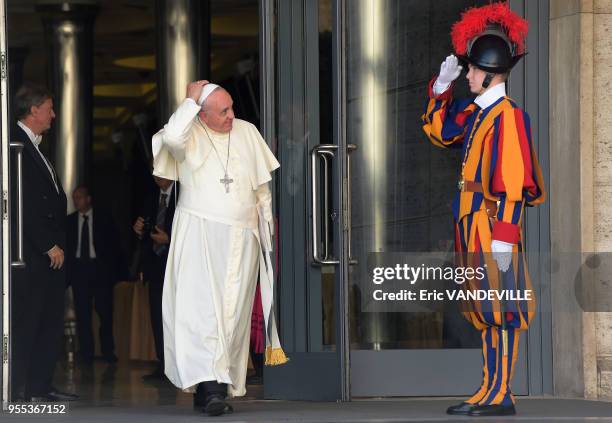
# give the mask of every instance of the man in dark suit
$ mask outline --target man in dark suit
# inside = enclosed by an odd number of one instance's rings
[[[142,214],[137,219],[133,226],[134,231],[141,241],[141,264],[143,280],[148,282],[149,288],[150,314],[156,352],[159,363],[157,367],[151,374],[145,375],[143,379],[162,379],[164,375],[164,357],[162,307],[162,297],[164,277],[175,209],[178,192],[178,185],[173,181],[154,176],[156,186],[150,199],[145,206]]]
[[[43,133],[49,129],[54,118],[52,95],[45,88],[27,84],[17,92],[15,100],[15,113],[19,121],[11,129],[11,141],[19,141],[24,144],[22,164],[23,214],[23,248],[25,267],[13,270],[11,288],[12,371],[11,376],[11,401],[63,401],[77,399],[76,395],[60,392],[52,386],[53,373],[61,351],[63,328],[65,281],[64,264],[66,201],[65,193],[52,165],[39,149]],[[17,192],[15,188],[16,173],[12,172],[13,194]],[[17,240],[13,232],[13,243]],[[14,221],[11,228],[16,229]]]
[[[73,193],[73,200],[76,211],[68,216],[67,225],[67,243],[66,258],[68,266],[68,279],[72,287],[73,291],[81,360],[84,365],[92,365],[94,354],[94,340],[92,330],[92,302],[100,320],[100,342],[102,355],[107,362],[114,363],[118,360],[114,353],[113,326],[113,286],[118,279],[120,254],[118,230],[110,214],[99,208],[92,208],[92,198],[86,186],[78,186]]]

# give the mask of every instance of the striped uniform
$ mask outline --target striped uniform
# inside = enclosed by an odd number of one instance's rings
[[[462,285],[462,289],[508,289],[519,290],[532,289],[523,252],[521,224],[525,206],[532,206],[544,202],[545,194],[541,171],[535,154],[528,115],[503,93],[481,109],[473,100],[453,100],[451,87],[436,97],[433,92],[434,79],[430,84],[427,111],[422,117],[424,131],[433,144],[442,148],[462,148],[462,175],[466,188],[457,192],[452,205],[455,222],[455,249],[461,265],[475,266],[486,264],[486,277],[482,280],[472,280]],[[504,304],[507,333],[507,352],[503,349],[502,324],[502,312],[498,301],[473,302],[464,308],[464,316],[481,333],[483,348],[483,381],[481,387],[465,402],[483,405],[501,404],[508,405],[515,403],[510,386],[517,354],[520,332],[527,329],[535,311],[535,298],[531,301],[511,301]],[[490,254],[492,240],[498,240],[513,244],[513,259],[509,271],[502,274]]]

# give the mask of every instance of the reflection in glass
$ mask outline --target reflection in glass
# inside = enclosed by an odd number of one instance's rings
[[[485,1],[456,0],[444,2],[445,7],[436,7],[433,3],[414,0],[355,0],[346,8],[347,130],[347,143],[357,145],[357,149],[351,152],[352,252],[357,264],[351,266],[349,272],[351,284],[351,344],[353,349],[478,348],[477,334],[456,310],[443,313],[364,313],[360,309],[362,301],[358,281],[368,277],[366,270],[367,255],[371,252],[448,251],[453,249],[453,231],[450,203],[456,184],[459,154],[440,154],[426,140],[421,129],[420,117],[426,102],[428,82],[437,71],[440,63],[452,50],[450,43],[450,26],[465,8]],[[458,96],[468,94],[457,89]]]

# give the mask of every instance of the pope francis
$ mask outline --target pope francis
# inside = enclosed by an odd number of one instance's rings
[[[255,126],[234,116],[231,96],[220,86],[202,80],[188,84],[187,96],[163,128],[153,136],[154,175],[181,182],[181,190],[174,218],[163,292],[163,315],[165,372],[170,381],[179,388],[195,393],[194,402],[210,415],[218,415],[232,411],[225,397],[244,396],[248,360],[251,313],[257,280],[259,274],[266,329],[266,365],[284,364],[287,359],[280,345],[273,313],[273,277],[270,256],[273,225],[269,184],[272,172],[280,166]]]

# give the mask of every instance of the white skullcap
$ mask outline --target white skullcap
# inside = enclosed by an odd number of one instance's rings
[[[219,85],[212,83],[208,83],[208,84],[204,86],[201,94],[197,103],[201,106],[207,98],[215,89],[220,87]]]

